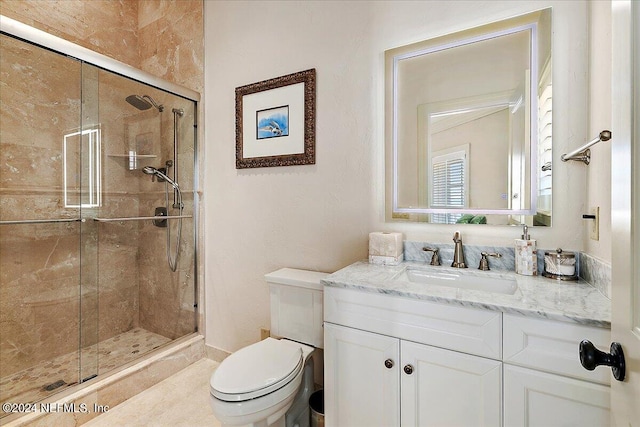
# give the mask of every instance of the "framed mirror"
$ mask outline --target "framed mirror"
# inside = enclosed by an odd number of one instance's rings
[[[552,172],[551,167],[552,137],[551,8],[506,20],[386,51],[385,58],[386,219],[448,224],[457,223],[504,225],[551,225]]]

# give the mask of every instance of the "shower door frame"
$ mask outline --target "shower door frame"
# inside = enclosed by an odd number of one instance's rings
[[[0,33],[33,44],[37,46],[78,60],[83,64],[87,64],[161,90],[168,93],[181,97],[194,103],[194,137],[193,218],[193,246],[193,259],[195,275],[194,280],[194,332],[198,332],[200,327],[199,300],[199,281],[201,275],[198,262],[199,252],[199,213],[200,209],[198,197],[199,179],[199,137],[198,124],[200,112],[199,105],[201,97],[198,92],[163,79],[119,61],[22,23],[13,19],[0,15]],[[117,218],[113,220],[142,219],[149,219],[141,217],[139,218]],[[80,218],[64,220],[65,221],[86,221]],[[29,221],[35,223],[46,222],[53,222],[50,220]],[[22,223],[27,221],[3,221],[7,223]],[[100,221],[99,217],[93,219]]]

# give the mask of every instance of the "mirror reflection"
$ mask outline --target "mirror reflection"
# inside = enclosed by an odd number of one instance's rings
[[[551,161],[551,11],[548,9],[486,26],[386,51],[387,218],[438,223],[510,224],[551,225],[551,169],[542,167]]]

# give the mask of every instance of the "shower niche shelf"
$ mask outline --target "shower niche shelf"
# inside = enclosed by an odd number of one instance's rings
[[[159,156],[150,154],[144,154],[130,153],[128,154],[108,154],[108,158],[109,157],[116,159],[124,159],[126,164],[124,165],[130,170],[134,170],[139,169],[145,164],[146,160],[156,159]]]

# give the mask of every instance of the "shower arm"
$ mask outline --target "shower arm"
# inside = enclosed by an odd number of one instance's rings
[[[164,107],[162,104],[158,104],[151,96],[147,95],[142,95],[141,99],[142,98],[143,98],[152,104],[152,106],[159,110],[159,112],[163,112],[164,108]]]

